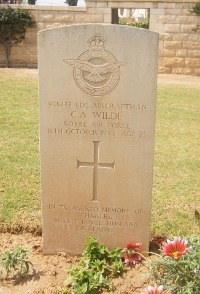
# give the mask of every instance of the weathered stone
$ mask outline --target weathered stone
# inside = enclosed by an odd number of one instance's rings
[[[184,42],[183,44],[183,48],[192,49],[200,49],[200,42]]]
[[[160,49],[159,52],[159,56],[167,57],[171,57],[176,55],[176,50],[174,49],[169,50],[171,49]]]
[[[187,57],[188,53],[187,49],[179,49],[177,50],[176,51],[176,56],[179,57]]]
[[[200,50],[188,50],[188,57],[192,57],[197,58],[195,57],[200,57]]]
[[[158,3],[154,2],[153,4],[153,8],[156,9],[158,9]]]
[[[104,15],[102,14],[95,14],[97,15],[92,15],[92,22],[95,23],[103,23],[104,21]]]
[[[164,41],[164,48],[169,49],[179,49],[183,48],[183,42],[181,41]]]
[[[59,27],[62,25],[59,23],[50,23],[46,24],[46,29],[57,28],[55,27]]]
[[[39,15],[39,21],[42,22],[40,21],[44,22],[47,22],[54,21],[54,14],[52,13],[50,14],[43,14]]]
[[[182,10],[180,9],[182,8],[179,8],[175,9],[166,9],[164,10],[166,15],[181,15]]]
[[[194,24],[196,21],[197,20],[195,16],[177,16],[177,22],[181,24]]]
[[[164,34],[160,34],[160,39],[162,39],[166,41],[172,41],[173,39],[173,35],[168,33],[162,33]]]
[[[196,76],[200,76],[200,69],[198,69],[194,68],[194,75]]]
[[[163,2],[165,3],[158,3],[158,8],[161,9],[175,9],[176,8],[176,4],[174,3],[169,3]]]
[[[191,67],[189,66],[194,67],[200,67],[200,58],[186,58],[185,60],[185,64],[187,67]]]
[[[180,30],[180,32],[187,33],[193,33],[194,30],[196,26],[195,24],[182,24]]]
[[[87,6],[88,8],[97,7],[97,2],[95,2],[87,1]]]
[[[131,8],[138,9],[136,8],[141,9],[141,8],[144,9],[153,8],[153,3],[151,2],[143,2],[145,3],[137,2],[108,2],[108,7],[114,8],[118,7],[116,8]]]
[[[31,68],[34,69],[32,68],[37,69],[38,68],[37,63],[37,59],[35,63],[34,61],[35,60],[31,61],[31,63],[27,63],[26,66],[26,68]]]
[[[87,11],[87,13],[92,14],[96,14],[97,12],[97,7],[91,7],[93,8],[88,8]]]
[[[158,73],[161,74],[171,74],[172,70],[171,67],[158,67]]]
[[[151,15],[164,15],[165,14],[165,10],[163,9],[152,8],[151,11]]]
[[[98,8],[98,13],[103,14],[111,14],[111,8]]]
[[[174,33],[175,31],[175,33],[180,31],[180,24],[165,24],[164,27],[164,32],[167,33]]]
[[[196,33],[192,33],[194,34],[189,34],[188,39],[190,41],[200,41],[200,34]]]
[[[30,52],[30,59],[32,56],[33,55],[37,56],[37,47],[35,46],[34,48],[34,45],[31,49],[30,51],[28,47],[26,48],[28,49],[26,49],[29,54]]]
[[[175,57],[171,58],[166,57],[164,58],[163,59],[163,64],[165,67],[169,66],[173,67],[180,66],[184,67],[184,58]]]
[[[90,13],[89,15],[85,14],[75,14],[75,22],[78,23],[91,23],[92,21],[92,16]]]
[[[191,11],[193,10],[187,9],[181,9],[181,11],[180,15],[186,15],[191,16]]]
[[[112,19],[111,15],[104,15],[104,23],[109,24],[111,24]]]
[[[57,22],[61,22],[70,23],[74,22],[74,15],[72,14],[65,14],[61,13],[63,14],[59,13],[61,14],[56,14],[55,17],[55,21]]]
[[[164,31],[164,23],[159,23],[157,19],[157,15],[150,15],[150,25],[149,30],[154,31],[159,33],[163,33]]]
[[[28,63],[32,64],[37,65],[37,54],[32,54],[31,53],[30,58]]]
[[[183,9],[191,10],[194,6],[194,2],[193,1],[189,2],[187,1],[189,0],[182,1],[184,0],[181,0],[181,3],[176,3],[176,7],[179,8],[179,7]]]
[[[107,8],[108,6],[108,2],[97,2],[97,7],[100,8]]]
[[[187,75],[192,75],[193,73],[193,69],[189,68],[185,68],[177,67],[179,68],[175,67],[177,68],[172,68],[172,74],[176,74]]]
[[[32,19],[37,22],[39,20],[39,16],[37,12],[36,13],[32,12],[31,13]]]
[[[177,33],[173,35],[173,40],[176,41],[188,41],[189,37],[189,34],[187,33]]]
[[[44,253],[53,253],[64,251],[70,254],[80,254],[88,236],[98,237],[99,241],[111,248],[118,246],[123,247],[130,241],[141,242],[143,246],[142,250],[148,251],[149,243],[149,228],[152,182],[152,170],[154,147],[155,104],[158,34],[126,26],[110,25],[84,25],[64,26],[60,28],[40,32],[38,40],[39,56],[40,133],[41,169],[43,208],[43,225]]]
[[[176,17],[177,19],[176,15],[158,15],[158,21],[162,23],[173,24],[177,23],[176,22]]]
[[[180,41],[198,41],[199,39],[199,38],[198,34],[192,33],[193,34],[187,33],[178,33],[173,35],[173,40]]]
[[[42,22],[40,22],[37,24],[39,32],[40,30],[44,30],[46,28],[46,24]]]

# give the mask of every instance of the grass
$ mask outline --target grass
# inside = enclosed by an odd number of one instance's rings
[[[194,216],[195,209],[199,210],[200,206],[199,176],[200,170],[200,117],[199,113],[200,105],[200,88],[191,87],[180,85],[175,85],[159,86],[158,92],[156,135],[155,160],[154,169],[153,205],[152,214],[152,233],[164,233],[176,235],[185,235],[193,233],[198,233],[199,229],[197,221]]]
[[[39,185],[39,157],[38,146],[39,142],[38,135],[38,111],[37,78],[31,78],[27,75],[16,76],[8,72],[0,72],[0,130],[1,134],[0,141],[0,168],[1,172],[0,193],[0,224],[2,228],[15,231],[25,229],[29,231],[40,229],[41,225]]]
[[[152,234],[182,235],[199,234],[199,225],[194,216],[195,209],[199,210],[200,197],[199,186],[200,156],[200,116],[198,111],[200,107],[200,87],[181,85],[166,85],[158,86],[155,157],[152,214],[151,230]],[[1,172],[0,193],[0,229],[10,231],[22,231],[41,232],[40,188],[38,124],[38,108],[37,75],[33,76],[27,74],[17,75],[12,71],[0,71],[0,129],[1,133],[0,140],[0,168]]]

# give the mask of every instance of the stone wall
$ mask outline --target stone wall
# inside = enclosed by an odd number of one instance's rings
[[[159,73],[187,74],[192,75],[200,75],[200,33],[196,33],[194,29],[199,22],[200,24],[200,16],[195,15],[190,12],[195,3],[154,3],[154,7],[151,9],[150,24],[150,28],[152,31],[156,31],[160,33],[159,44]]]
[[[10,66],[15,67],[37,67],[37,31],[63,25],[78,23],[112,23],[112,13],[114,9],[121,8],[146,8],[150,9],[150,30],[160,33],[159,50],[159,73],[187,74],[200,76],[200,33],[196,33],[193,29],[200,23],[200,17],[190,12],[197,1],[181,0],[174,0],[173,2],[168,0],[134,1],[108,1],[102,0],[95,1],[87,0],[86,7],[69,7],[39,6],[23,5],[23,8],[30,11],[37,23],[37,28],[30,29],[27,31],[25,40],[20,44],[11,49]],[[5,58],[2,46],[0,46],[0,67],[5,66]],[[11,6],[16,8],[16,5]]]

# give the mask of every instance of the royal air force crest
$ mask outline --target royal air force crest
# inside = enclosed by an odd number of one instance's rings
[[[107,42],[103,39],[101,35],[95,35],[88,40],[89,50],[84,52],[76,59],[64,59],[64,62],[73,67],[73,76],[76,83],[79,88],[86,93],[95,96],[101,96],[106,94],[112,91],[117,85],[120,79],[120,67],[126,64],[122,62],[118,62],[114,55],[105,49]]]

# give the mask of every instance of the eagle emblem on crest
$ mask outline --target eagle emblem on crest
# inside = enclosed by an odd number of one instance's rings
[[[109,51],[105,50],[106,42],[101,35],[95,35],[88,41],[89,49],[79,56],[78,59],[64,59],[63,61],[69,65],[73,67],[73,73],[76,84],[85,92],[91,95],[95,96],[99,96],[104,95],[112,91],[117,85],[119,81],[120,77],[120,68],[126,64],[122,62],[118,62],[116,58]]]

